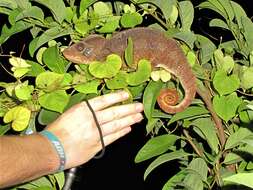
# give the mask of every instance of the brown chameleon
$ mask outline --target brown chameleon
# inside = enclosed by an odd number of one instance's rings
[[[67,48],[63,51],[63,55],[69,60],[75,63],[82,64],[87,64],[92,61],[97,60],[104,61],[108,55],[113,53],[121,56],[124,61],[124,52],[127,46],[128,38],[131,37],[133,44],[134,63],[136,63],[141,59],[147,59],[151,61],[152,69],[161,67],[173,74],[179,79],[184,90],[184,99],[179,103],[174,106],[173,97],[178,98],[177,92],[170,89],[162,89],[157,99],[158,104],[162,110],[168,113],[176,113],[182,111],[189,106],[194,98],[197,89],[196,78],[191,69],[184,54],[178,44],[176,40],[169,38],[162,32],[158,30],[149,28],[135,28],[122,31],[115,34],[109,39],[106,39],[99,35],[91,35],[79,42]]]

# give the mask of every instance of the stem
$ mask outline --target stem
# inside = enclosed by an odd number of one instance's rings
[[[196,153],[201,157],[203,157],[203,152],[197,148],[197,147],[192,140],[192,139],[187,130],[185,129],[183,129],[183,133],[185,136],[187,140],[190,144]]]
[[[137,4],[136,5],[134,1],[130,0],[131,2],[139,7],[145,11],[149,13],[147,14],[149,14],[157,20],[161,25],[167,29],[168,27],[166,23],[156,15],[148,9],[146,9],[141,5]]]
[[[222,185],[222,180],[220,174],[220,172],[219,163],[216,163],[215,166],[214,170],[216,175],[215,176],[215,180],[218,186],[221,187]]]
[[[15,78],[14,75],[5,68],[2,63],[0,63],[1,67],[11,76]]]
[[[237,92],[241,94],[246,96],[253,97],[253,94],[249,94],[241,91],[240,90],[236,90]]]
[[[223,128],[221,119],[218,116],[214,110],[214,109],[212,105],[211,96],[210,92],[202,83],[198,83],[197,93],[200,95],[206,105],[208,110],[210,111],[211,115],[216,127],[218,134],[219,140],[221,144],[222,149],[223,148],[225,144],[226,140],[225,133]]]

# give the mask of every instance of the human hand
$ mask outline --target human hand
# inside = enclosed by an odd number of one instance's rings
[[[90,160],[95,154],[101,150],[101,143],[97,127],[91,112],[85,101],[72,107],[61,115],[57,120],[47,126],[47,130],[55,134],[61,142],[64,148],[66,156],[66,162],[65,169],[80,165]],[[95,113],[102,130],[105,145],[108,145],[131,131],[131,125],[141,121],[143,117],[142,118],[143,105],[140,103],[136,103],[124,105],[114,106],[113,105],[128,99],[128,93],[122,91],[117,93],[113,93],[97,97],[89,100],[89,102]]]

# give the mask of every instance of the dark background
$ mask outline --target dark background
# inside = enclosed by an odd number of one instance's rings
[[[132,127],[132,132],[106,148],[106,152],[103,158],[97,160],[93,159],[79,168],[77,174],[72,190],[80,190],[78,189],[93,190],[105,189],[112,190],[126,190],[130,189],[137,190],[155,190],[162,189],[164,183],[178,170],[178,166],[172,162],[166,163],[154,170],[148,177],[146,181],[143,180],[143,175],[147,166],[151,163],[152,159],[138,164],[134,164],[134,159],[137,153],[149,138],[150,137],[146,137],[145,124],[145,121]],[[1,54],[7,54],[11,51],[16,51],[18,56],[24,47],[23,58],[30,58],[25,52],[28,52],[28,42],[32,39],[28,32],[22,32],[9,39],[2,47]],[[211,18],[212,12],[204,11],[198,11],[196,8],[196,15],[199,19],[195,21],[192,28],[195,33],[209,33],[217,37],[218,37],[223,33],[219,31],[212,31],[208,27],[208,22]],[[250,0],[236,0],[243,7],[250,17],[253,15],[251,11],[253,7]],[[13,79],[6,74],[2,68],[0,68],[0,81],[10,81]],[[0,14],[0,28],[6,20],[6,16]],[[0,57],[0,63],[5,64],[8,68],[7,62],[5,57]],[[201,1],[196,2],[192,1],[193,3],[197,4]]]

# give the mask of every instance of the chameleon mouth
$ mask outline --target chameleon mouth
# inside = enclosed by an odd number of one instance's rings
[[[76,53],[67,48],[68,49],[65,49],[62,53],[65,58],[70,61],[74,63],[81,64],[85,64],[88,62],[80,59],[80,55],[76,55]]]

